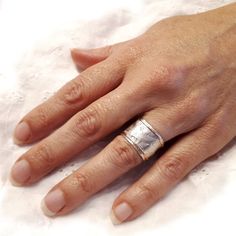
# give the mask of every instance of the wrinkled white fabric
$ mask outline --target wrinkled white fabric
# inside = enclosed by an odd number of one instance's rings
[[[44,0],[37,1],[27,0],[0,0],[0,7],[0,232],[0,236],[39,235],[104,235],[183,235],[235,235],[236,203],[236,147],[233,141],[215,158],[208,161],[194,170],[165,198],[140,217],[129,223],[114,227],[109,218],[110,210],[113,202],[120,192],[132,184],[150,166],[151,162],[142,165],[128,173],[90,199],[81,207],[69,215],[52,219],[43,215],[40,209],[40,201],[50,188],[98,152],[107,143],[107,139],[91,147],[65,166],[46,177],[31,187],[20,188],[14,187],[9,183],[8,176],[10,168],[16,159],[30,147],[19,147],[13,144],[12,133],[16,124],[24,114],[46,99],[65,83],[74,77],[77,73],[70,59],[69,49],[75,47],[96,47],[128,39],[140,34],[156,21],[166,17],[178,14],[189,14],[207,10],[235,1],[175,0],[123,0],[119,1],[99,0],[73,0],[52,1]]]

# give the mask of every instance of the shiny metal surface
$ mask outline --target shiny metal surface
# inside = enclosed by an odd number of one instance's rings
[[[130,126],[125,130],[124,130],[122,134],[127,141],[134,147],[143,160],[148,160],[149,157],[153,155],[156,151],[164,145],[164,143],[163,139],[159,133],[145,120],[141,118],[142,119],[139,119]]]

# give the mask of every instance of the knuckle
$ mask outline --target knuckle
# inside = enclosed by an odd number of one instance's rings
[[[204,129],[202,129],[202,138],[205,140],[217,140],[218,138],[222,141],[222,137],[227,138],[228,134],[232,132],[229,132],[230,127],[229,126],[227,127],[226,123],[227,117],[226,119],[225,115],[217,115],[219,116],[215,117],[207,122],[204,126]]]
[[[226,140],[231,140],[232,138],[232,128],[231,126],[223,125],[223,127],[221,122],[222,122],[221,118],[213,121],[211,120],[206,123],[202,126],[201,132],[198,139],[198,143],[202,146],[201,154],[202,153],[203,160],[210,156],[211,156],[218,152],[222,147],[222,140],[226,141],[227,142]],[[210,140],[210,145],[209,143]]]
[[[184,111],[187,112],[192,115],[195,116],[201,111],[200,106],[201,106],[199,101],[196,99],[191,98],[189,97],[185,103]]]
[[[95,188],[93,187],[95,187],[91,180],[90,180],[88,176],[80,172],[76,171],[75,171],[72,176],[72,184],[78,188],[83,189],[81,190],[87,193],[92,193],[92,192]]]
[[[47,114],[47,110],[46,110],[45,106],[40,105],[37,109],[37,123],[40,124],[40,127],[45,127],[49,126],[50,122],[49,123],[49,118]]]
[[[126,68],[128,63],[126,58],[126,60],[125,61],[126,56],[125,58],[124,54],[121,53],[123,52],[118,52],[121,54],[118,54],[123,56],[116,57],[118,56],[115,54],[112,56],[110,62],[111,62],[113,67],[115,68],[119,68],[120,69],[120,73],[124,72],[125,68]],[[131,64],[130,61],[129,64]]]
[[[145,86],[146,86],[148,91],[152,91],[155,95],[157,92],[162,93],[166,96],[169,95],[174,96],[180,91],[181,87],[181,83],[182,73],[181,69],[173,65],[172,66],[168,65],[162,65],[164,66],[159,66],[153,69],[147,74],[144,87]]]
[[[151,80],[156,80],[157,82],[157,86],[164,89],[168,88],[172,85],[172,81],[173,75],[172,77],[173,71],[173,69],[168,66],[161,66],[157,68],[155,68],[151,71],[149,77],[150,75]]]
[[[137,64],[142,55],[144,51],[144,50],[141,44],[140,40],[136,39],[125,43],[126,44],[123,44],[118,47],[119,49],[118,51],[119,57],[114,58],[118,64],[120,68],[127,68],[127,66],[131,66],[132,65]]]
[[[53,156],[49,147],[47,144],[41,144],[36,150],[32,156],[32,157],[36,163],[38,168],[43,168],[45,170],[51,169],[55,164],[56,160],[57,159]]]
[[[153,189],[147,185],[142,183],[138,183],[137,187],[137,191],[138,195],[141,199],[143,199],[148,202],[153,202],[160,198],[158,193]]]
[[[200,94],[189,94],[185,99],[185,97],[174,103],[175,105],[172,111],[171,117],[173,118],[172,128],[175,133],[182,133],[183,130],[187,131],[196,128],[201,122],[205,120],[209,113],[209,99],[199,95]],[[198,117],[198,119],[195,118]]]
[[[127,143],[121,135],[118,135],[114,141],[111,149],[111,153],[109,156],[109,162],[110,162],[118,168],[123,170],[129,168],[133,167],[141,163],[141,159],[133,148]]]
[[[182,157],[182,159],[179,157],[166,157],[162,159],[162,160],[159,164],[159,169],[162,176],[168,180],[172,182],[174,182],[180,179],[186,171],[187,167],[188,169],[188,164]]]
[[[130,59],[136,59],[141,57],[139,56],[141,56],[143,52],[143,48],[142,48],[140,43],[139,43],[136,38],[136,41],[132,42],[130,42],[125,46],[123,50],[125,51],[125,55]]]
[[[85,138],[96,135],[101,128],[102,124],[102,120],[99,109],[94,105],[93,105],[79,113],[78,117],[76,118],[75,125],[75,129],[71,129],[76,133],[77,136]]]
[[[77,103],[83,100],[84,96],[83,97],[84,92],[84,88],[85,88],[83,77],[82,78],[80,74],[79,78],[77,78],[69,82],[65,88],[65,90],[63,98],[63,102],[67,105],[69,105]]]
[[[201,113],[202,114],[209,110],[209,98],[206,96],[202,96],[197,92],[193,93],[188,96],[187,101],[188,101],[186,105],[189,112],[195,116],[196,115],[202,117]]]

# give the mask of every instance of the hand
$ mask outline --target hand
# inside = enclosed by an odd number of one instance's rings
[[[88,50],[72,50],[72,56],[77,66],[84,70],[81,74],[61,88],[54,96],[34,109],[23,118],[16,128],[15,133],[15,142],[19,144],[29,144],[41,139],[42,140],[21,156],[16,162],[11,171],[11,179],[13,184],[22,186],[31,184],[38,181],[54,169],[60,166],[89,146],[122,126],[131,119],[141,115],[161,134],[165,142],[172,139],[177,138],[174,143],[153,165],[142,177],[131,186],[120,194],[113,204],[112,218],[115,223],[131,220],[141,215],[162,197],[197,165],[219,151],[225,145],[236,136],[236,131],[236,17],[236,4],[232,4],[225,7],[204,13],[186,16],[177,16],[160,21],[142,35],[132,40],[98,49]],[[142,163],[142,160],[132,146],[127,143],[122,136],[118,135],[114,140],[88,162],[52,188],[43,201],[43,209],[47,215],[64,215],[82,204],[91,196],[131,169]]]

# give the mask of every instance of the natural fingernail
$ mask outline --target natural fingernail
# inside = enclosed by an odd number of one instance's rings
[[[133,211],[129,204],[125,202],[122,203],[115,207],[115,209],[111,211],[111,215],[110,216],[113,223],[114,224],[119,224],[123,222],[125,220],[131,215]]]
[[[71,48],[71,51],[76,53],[79,52],[88,52],[88,53],[92,51],[92,49],[78,48]]]
[[[14,136],[16,140],[17,141],[24,142],[28,140],[30,136],[31,133],[29,125],[25,122],[20,122],[22,123],[19,123],[16,127]]]
[[[30,166],[27,160],[21,160],[17,162],[13,165],[11,172],[10,179],[13,185],[17,186],[21,185],[26,182],[29,177],[30,177],[31,171]]]
[[[45,214],[45,215],[49,216],[53,216],[62,209],[65,205],[65,201],[64,194],[60,189],[56,189],[51,192],[50,191],[42,201],[41,205],[42,209]]]

